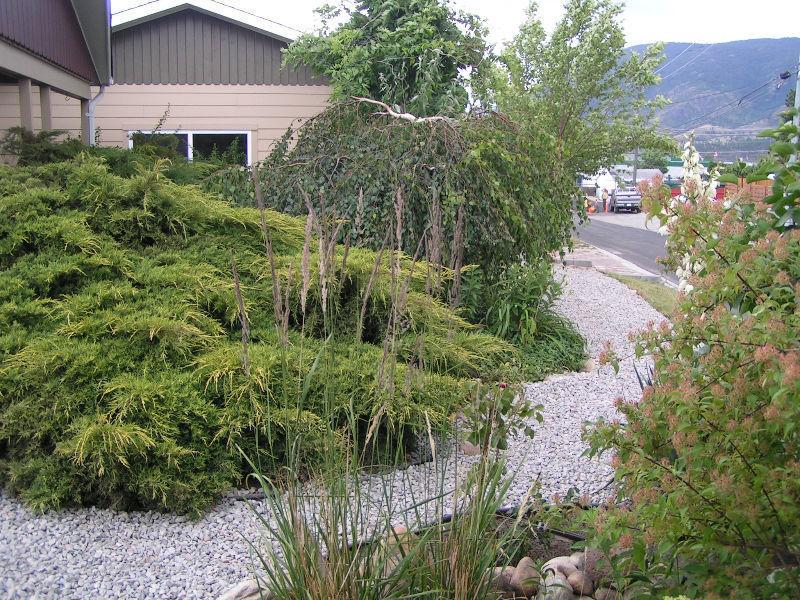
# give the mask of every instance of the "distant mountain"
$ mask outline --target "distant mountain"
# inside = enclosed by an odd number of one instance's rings
[[[649,98],[661,94],[673,102],[660,112],[661,127],[674,131],[684,131],[690,128],[703,134],[698,136],[698,146],[701,150],[721,152],[720,159],[733,159],[738,150],[760,149],[765,147],[765,141],[751,137],[746,133],[775,125],[777,121],[776,113],[783,109],[787,93],[794,88],[800,50],[800,38],[783,38],[779,39],[753,39],[714,44],[666,43],[664,47],[665,60],[658,69],[662,82],[648,91]],[[631,46],[627,51],[642,52],[646,45]],[[786,80],[779,79],[779,75],[788,71],[792,75]]]

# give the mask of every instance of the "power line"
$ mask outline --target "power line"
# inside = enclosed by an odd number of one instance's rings
[[[685,68],[690,65],[702,56],[706,52],[712,47],[711,43],[704,48],[695,56],[693,58],[662,78],[662,82],[667,79],[668,79]]]
[[[112,13],[112,17],[113,16],[120,14],[146,6],[158,2],[162,0],[150,0],[144,3],[131,7]]]
[[[750,101],[754,99],[751,96],[764,88],[774,81],[782,79],[780,75],[774,77],[737,99],[733,100],[713,109],[702,115],[689,119],[679,126],[674,128],[674,130],[686,131],[701,121],[711,116],[717,117],[731,111],[719,112],[731,107],[733,109],[741,106],[745,100]]]
[[[734,92],[748,87],[748,85],[744,85],[737,88],[726,90],[705,94],[682,100],[672,102],[667,106],[675,106],[675,105],[693,101],[704,98],[711,97],[728,93]]]
[[[234,6],[229,5],[219,0],[210,0],[213,2],[224,7],[235,10],[240,12],[263,20],[280,26],[289,29],[298,33],[303,34],[307,32],[281,23],[276,21],[256,14]]]
[[[721,133],[701,132],[697,132],[693,134],[695,137],[700,136],[732,137],[750,137],[757,140],[757,132],[741,132]]]
[[[728,154],[732,153],[736,154],[755,153],[764,153],[768,152],[768,148],[762,149],[751,149],[721,150],[698,150],[698,152],[705,154],[713,153],[718,154]]]
[[[741,106],[745,106],[762,97],[770,91],[769,89],[764,89],[755,95],[750,97],[745,100],[744,98],[741,99],[733,105],[726,108],[720,112],[717,112],[711,116],[717,119],[741,107]]]
[[[248,15],[279,26],[296,32],[302,34],[307,33],[296,28],[259,15],[245,10],[238,7],[227,4],[218,0],[209,0],[212,2],[225,7]],[[121,10],[111,14],[114,16],[152,4],[163,0],[149,0],[138,5]]]
[[[658,69],[655,72],[656,75],[676,60],[697,43],[692,43],[676,56],[668,61]]]

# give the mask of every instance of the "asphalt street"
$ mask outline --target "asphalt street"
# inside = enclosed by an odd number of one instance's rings
[[[657,232],[639,228],[619,225],[599,220],[595,220],[578,227],[578,238],[587,243],[611,252],[632,263],[650,272],[661,275],[676,284],[678,280],[674,272],[665,272],[656,259],[666,255],[665,246],[665,238]]]

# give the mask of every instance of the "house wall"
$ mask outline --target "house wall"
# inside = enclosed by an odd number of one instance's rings
[[[195,10],[183,10],[178,13],[122,29],[116,27],[112,37],[113,77],[117,84],[222,84],[325,85],[324,79],[316,76],[307,66],[297,68],[282,64],[283,52],[288,43]]]
[[[67,129],[73,137],[79,137],[81,132],[81,121],[80,100],[70,97],[55,91],[51,91],[51,108],[53,129]],[[14,127],[20,126],[19,88],[16,83],[0,85],[0,135],[4,135],[5,130]],[[33,85],[31,98],[32,104],[33,130],[38,132],[41,128],[40,94],[38,86]]]
[[[100,129],[100,145],[128,147],[128,132],[140,130],[147,131],[152,130],[169,106],[169,113],[162,130],[245,131],[251,132],[251,157],[256,161],[266,157],[275,141],[291,126],[297,126],[304,120],[317,114],[327,106],[331,88],[323,85],[135,85],[116,84],[108,87],[95,107],[95,126]],[[54,93],[52,99],[53,128],[67,130],[74,138],[80,135],[80,104],[78,100]],[[19,125],[18,89],[16,85],[0,86],[0,130]],[[34,127],[37,131],[41,124],[38,89],[34,87]],[[98,88],[93,88],[93,94],[97,94]]]
[[[0,5],[0,37],[82,79],[89,81],[97,81],[97,76],[78,21],[70,0],[1,0]]]

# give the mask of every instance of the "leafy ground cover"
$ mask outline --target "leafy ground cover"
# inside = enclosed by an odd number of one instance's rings
[[[238,449],[266,468],[281,464],[298,433],[298,451],[308,463],[314,460],[320,435],[333,434],[344,446],[371,428],[388,447],[402,443],[408,430],[425,426],[447,428],[449,415],[464,401],[464,379],[526,378],[526,358],[513,344],[477,329],[426,290],[428,267],[394,251],[376,252],[336,245],[330,221],[306,227],[308,221],[272,211],[233,206],[190,185],[178,185],[163,175],[168,163],[159,161],[127,178],[112,173],[104,160],[84,154],[74,161],[0,169],[0,361],[0,478],[36,508],[81,504],[160,508],[197,513],[250,472]],[[452,272],[442,268],[438,275],[447,280]],[[358,427],[344,427],[353,418]]]

